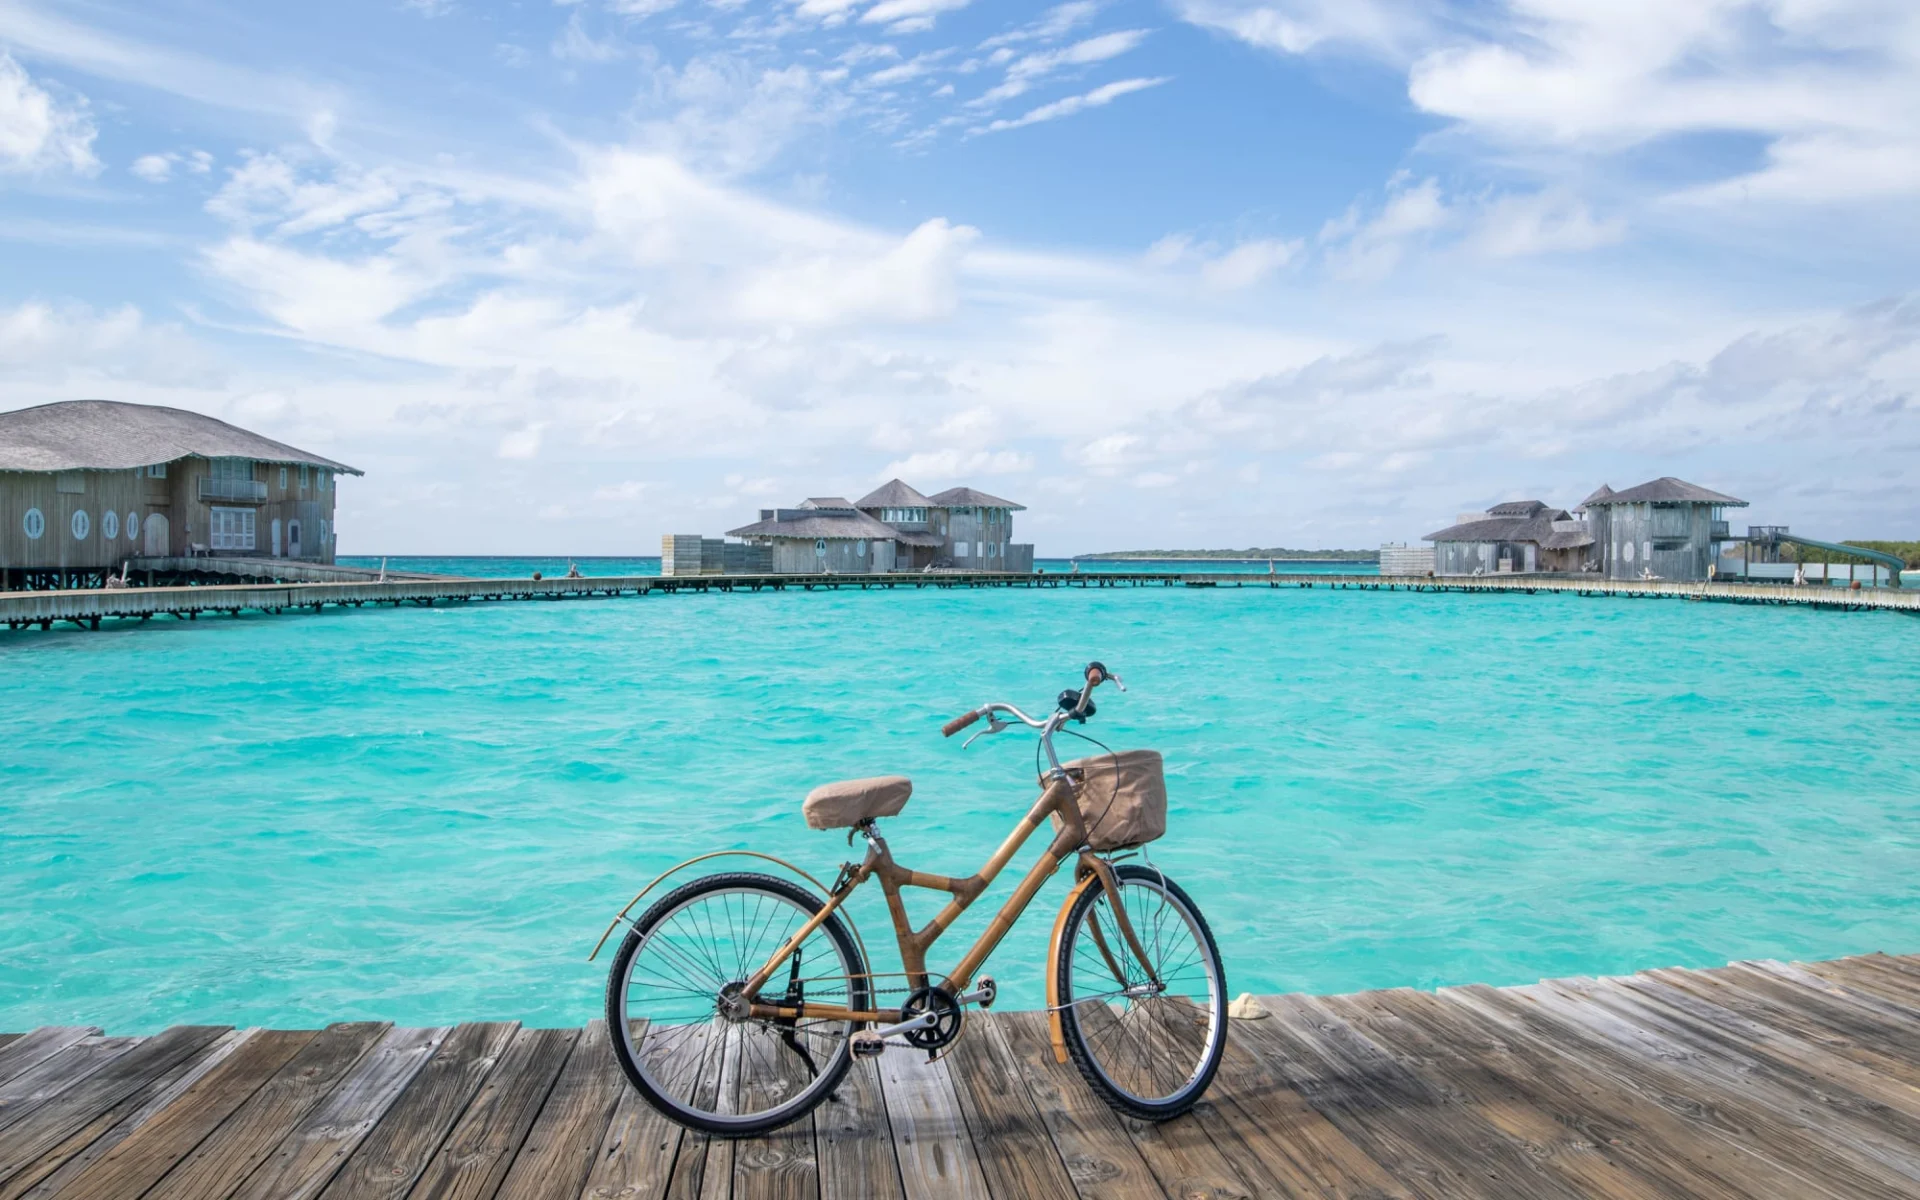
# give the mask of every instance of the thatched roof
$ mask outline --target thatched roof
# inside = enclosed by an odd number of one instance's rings
[[[1525,500],[1499,503],[1487,510],[1490,517],[1532,517],[1547,507],[1543,502],[1536,500]]]
[[[1604,502],[1612,498],[1615,494],[1609,485],[1603,484],[1576,507],[1575,511],[1584,511],[1590,507]]]
[[[1614,505],[1637,503],[1688,503],[1735,507],[1748,507],[1748,502],[1672,477],[1661,478],[1600,498],[1598,492],[1582,504],[1589,506]]]
[[[946,508],[978,507],[1006,509],[1016,511],[1025,511],[1025,506],[967,487],[956,487],[939,493],[930,498],[931,505]]]
[[[267,463],[312,466],[345,474],[362,475],[361,470],[262,436],[205,415],[167,407],[98,400],[81,400],[52,403],[0,414],[0,470],[35,472],[132,469],[169,462],[188,456],[244,458]]]
[[[931,499],[896,477],[855,502],[855,507],[863,509],[898,507],[923,508],[936,506]]]
[[[845,509],[851,509],[855,507],[851,502],[842,497],[810,497],[803,501],[798,507],[806,509],[836,510]]]
[[[844,513],[838,512],[764,520],[726,532],[726,536],[738,538],[857,539],[893,540],[899,536],[898,531],[862,513],[853,511]],[[780,510],[787,515],[797,510]]]
[[[1559,536],[1553,528],[1554,521],[1570,519],[1566,511],[1542,507],[1532,516],[1491,516],[1485,519],[1462,523],[1424,536],[1423,540],[1438,542],[1533,542],[1548,548],[1564,548],[1548,543]]]
[[[938,548],[945,546],[945,539],[939,534],[924,532],[897,530],[892,534],[895,541],[904,544],[913,546]]]

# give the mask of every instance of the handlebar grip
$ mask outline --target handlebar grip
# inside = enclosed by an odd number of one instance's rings
[[[971,711],[951,720],[942,727],[943,736],[950,737],[974,723],[979,719],[980,715],[978,711]]]

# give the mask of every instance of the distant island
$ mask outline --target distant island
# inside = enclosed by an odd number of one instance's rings
[[[1380,558],[1378,550],[1315,550],[1280,548],[1266,548],[1193,550],[1135,550],[1093,553],[1071,556],[1079,560],[1190,559],[1247,559],[1251,560],[1377,562]]]

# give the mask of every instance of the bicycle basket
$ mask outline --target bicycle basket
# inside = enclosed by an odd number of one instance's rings
[[[1167,796],[1162,755],[1155,750],[1133,750],[1075,760],[1063,765],[1075,784],[1076,798],[1087,830],[1089,847],[1097,851],[1109,851],[1140,845],[1162,837],[1166,830]],[[1052,819],[1057,829],[1062,823],[1057,813]]]

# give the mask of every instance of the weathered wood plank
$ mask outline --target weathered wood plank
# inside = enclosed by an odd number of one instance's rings
[[[1708,972],[1662,971],[1648,972],[1648,977],[1723,1007],[1757,1023],[1794,1034],[1879,1073],[1910,1084],[1920,1084],[1920,1022],[1887,1017],[1872,1006],[1858,1003],[1838,988],[1829,990],[1807,987],[1761,971],[1739,968]]]
[[[1743,1094],[1750,1103],[1767,1106],[1780,1120],[1818,1131],[1824,1142],[1875,1167],[1875,1173],[1890,1181],[1905,1178],[1909,1188],[1920,1192],[1920,1120],[1862,1095],[1783,1057],[1771,1056],[1711,1021],[1704,1021],[1654,1003],[1618,980],[1556,982],[1544,988],[1565,997],[1580,997],[1589,1016],[1600,1010],[1629,1022],[1649,1044],[1659,1044],[1673,1062],[1684,1062],[1688,1070]]]
[[[1549,1090],[1532,1072],[1503,1070],[1511,1061],[1503,1046],[1477,1034],[1461,1010],[1426,994],[1397,989],[1323,1000],[1330,1010],[1352,1022],[1411,1071],[1428,1076],[1457,1095],[1487,1121],[1533,1149],[1544,1166],[1593,1196],[1659,1198],[1681,1195],[1739,1196],[1711,1177],[1676,1169],[1677,1150],[1620,1121],[1595,1116],[1577,1093]]]
[[[302,1120],[235,1194],[234,1200],[304,1200],[319,1193],[448,1036],[452,1027],[390,1029],[327,1097]]]
[[[682,1128],[668,1120],[623,1080],[623,1089],[616,1104],[605,1135],[595,1156],[581,1195],[582,1200],[658,1200],[664,1194],[683,1132]]]
[[[890,1047],[877,1058],[883,1098],[889,1115],[904,1190],[909,1200],[985,1200],[989,1193],[976,1148],[960,1109],[945,1061],[927,1062],[924,1053],[901,1047]]]
[[[73,1179],[56,1195],[88,1198],[140,1196],[157,1183],[316,1036],[315,1031],[286,1031],[264,1030],[253,1035],[167,1107]]]
[[[495,1066],[519,1026],[514,1023],[472,1023],[459,1025],[415,1076],[320,1195],[327,1200],[397,1200],[406,1196]]]
[[[0,1050],[4,1050],[7,1045],[18,1039],[22,1035],[15,1033],[0,1033]]]
[[[5,1083],[86,1037],[100,1035],[102,1031],[94,1026],[44,1026],[26,1033],[5,1047],[0,1047],[0,1085]]]
[[[1649,1092],[1696,1120],[1716,1124],[1748,1144],[1761,1146],[1801,1177],[1807,1194],[1898,1195],[1906,1188],[1898,1172],[1888,1171],[1874,1160],[1849,1152],[1810,1124],[1762,1080],[1753,1080],[1721,1060],[1663,1037],[1601,1005],[1582,1002],[1545,984],[1502,991],[1491,1003],[1528,1004],[1557,1024],[1561,1035],[1581,1045],[1584,1053],[1630,1071]]]
[[[1263,997],[1270,1018],[1244,1024],[1249,1046],[1323,1115],[1405,1185],[1418,1192],[1445,1197],[1508,1197],[1518,1200],[1575,1194],[1502,1133],[1445,1091],[1405,1071],[1386,1054],[1332,1014],[1302,996]]]
[[[816,1150],[819,1164],[820,1200],[903,1200],[905,1195],[876,1064],[872,1060],[856,1059],[839,1088],[815,1111]]]
[[[1070,1177],[1082,1196],[1116,1200],[1159,1200],[1165,1193],[1114,1113],[1090,1091],[1073,1066],[1055,1062],[1044,1013],[998,1013],[981,1031],[999,1038],[1009,1061],[1014,1063]]]
[[[318,1033],[149,1192],[143,1200],[224,1200],[272,1155],[283,1139],[330,1093],[390,1027],[383,1023],[334,1024]]]
[[[1888,1000],[1910,1008],[1920,1008],[1920,985],[1898,970],[1870,959],[1844,959],[1815,965],[1811,968],[1823,976],[1859,990],[1864,990]]]
[[[611,1114],[626,1083],[608,1043],[605,1021],[593,1020],[578,1037],[553,1088],[533,1124],[497,1194],[498,1200],[574,1200],[580,1193],[608,1131]]]
[[[811,1112],[799,1120],[769,1133],[733,1142],[732,1196],[737,1200],[811,1200],[819,1194],[818,1167],[813,1116]],[[809,1085],[812,1072],[770,1030],[750,1024],[741,1027],[743,1064],[754,1068],[743,1072],[740,1094],[746,1111],[765,1111]]]
[[[45,1200],[171,1103],[248,1038],[253,1032],[177,1026],[145,1040],[118,1062],[59,1097],[13,1130],[14,1146],[32,1155],[0,1183],[0,1200]],[[31,1138],[24,1137],[30,1124],[37,1126]]]
[[[1674,1020],[1688,1027],[1703,1027],[1732,1040],[1760,1060],[1775,1063],[1812,1081],[1825,1081],[1858,1094],[1866,1100],[1902,1112],[1909,1118],[1920,1118],[1920,1092],[1894,1076],[1860,1063],[1829,1045],[1825,1035],[1809,1037],[1769,1021],[1758,1020],[1745,1011],[1655,978],[1632,978],[1618,981],[1627,991],[1674,1015]]]
[[[473,1200],[492,1196],[502,1182],[580,1033],[572,1029],[523,1029],[516,1033],[495,1067],[408,1194],[411,1200]]]
[[[1230,1030],[1220,1073],[1201,1107],[1210,1109],[1204,1123],[1210,1135],[1261,1196],[1410,1200],[1412,1194],[1250,1052],[1236,1022]]]
[[[0,1085],[0,1133],[52,1098],[132,1049],[139,1041],[135,1038],[86,1037]]]
[[[996,1018],[984,1012],[967,1017],[967,1022],[948,1059],[957,1096],[978,1153],[988,1187],[995,1196],[1077,1198],[1078,1193],[1015,1064],[1001,1040],[984,1027]]]

